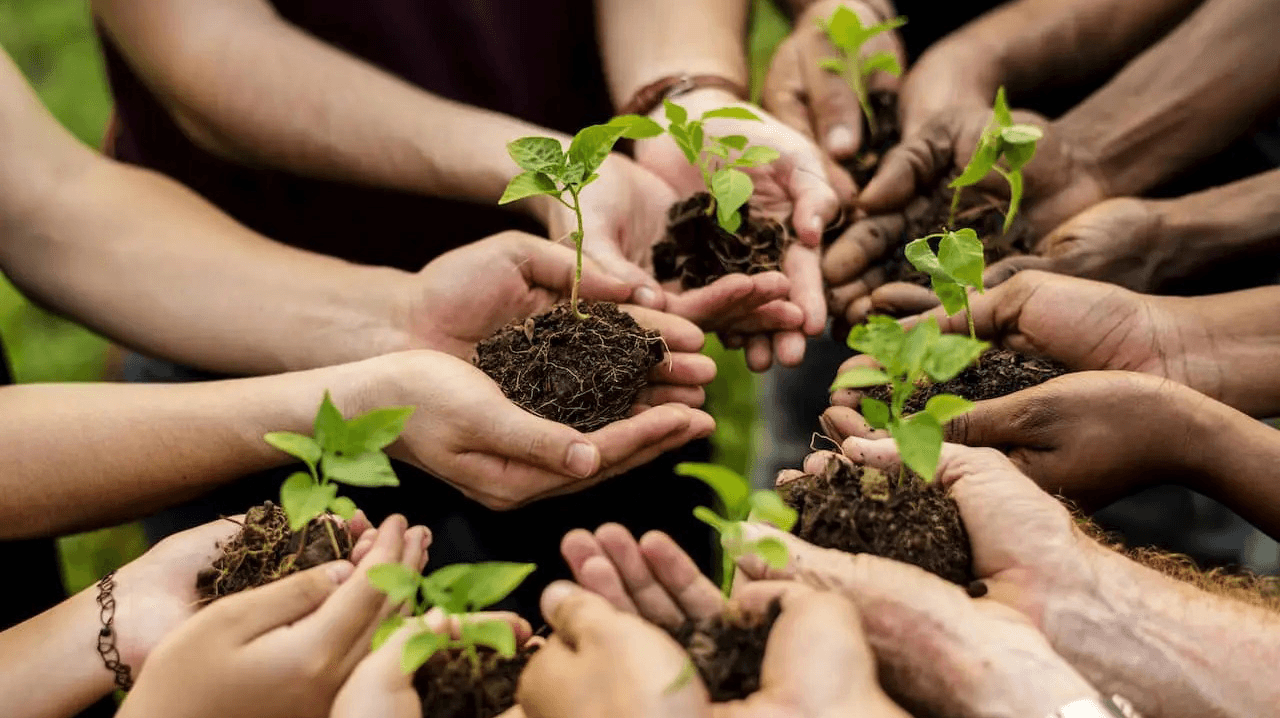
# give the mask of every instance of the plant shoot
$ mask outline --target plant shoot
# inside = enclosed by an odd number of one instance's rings
[[[963,309],[966,315],[970,338],[977,340],[967,289],[971,288],[984,293],[983,276],[985,265],[983,245],[975,230],[966,228],[927,236],[910,242],[905,249],[905,256],[916,269],[929,274],[933,290],[949,317]],[[929,242],[934,239],[939,239],[939,249],[936,256]]]
[[[785,531],[790,531],[798,518],[797,511],[786,505],[776,492],[769,490],[752,490],[751,484],[742,476],[727,468],[711,464],[686,462],[676,465],[676,474],[698,479],[710,486],[717,496],[722,510],[720,514],[706,507],[696,507],[693,512],[695,517],[708,524],[720,534],[723,550],[722,588],[726,596],[731,592],[737,557],[750,554],[758,555],[773,568],[784,568],[788,561],[788,553],[784,544],[776,538],[768,537],[755,541],[745,541],[742,536],[742,522],[748,520],[763,520]]]
[[[1010,206],[1006,214],[1002,232],[1008,232],[1018,211],[1023,193],[1023,177],[1021,169],[1034,158],[1037,141],[1043,137],[1043,132],[1039,127],[1028,124],[1015,124],[1007,102],[1004,87],[999,87],[993,109],[993,119],[984,130],[972,157],[960,176],[951,182],[949,187],[955,190],[950,209],[948,227],[954,226],[962,189],[977,184],[993,170],[1005,179],[1010,189]],[[1001,159],[1005,162],[1004,168],[998,164]]]
[[[877,132],[876,121],[869,94],[869,79],[873,72],[882,71],[897,77],[901,75],[902,69],[896,55],[887,51],[877,52],[862,58],[862,47],[871,39],[885,32],[896,30],[907,23],[906,17],[897,17],[865,27],[857,13],[842,5],[825,21],[820,19],[818,24],[839,52],[840,57],[823,59],[819,63],[820,67],[843,77],[856,96],[866,119],[869,132],[873,137]]]
[[[662,127],[650,119],[634,115],[622,115],[605,124],[586,127],[575,135],[566,152],[559,140],[547,137],[527,137],[514,140],[507,146],[510,157],[525,171],[511,179],[498,204],[506,204],[533,196],[549,196],[574,211],[578,226],[571,236],[577,252],[577,262],[571,297],[571,308],[580,320],[588,317],[579,310],[578,296],[581,281],[584,232],[580,195],[583,189],[599,178],[598,169],[621,138],[640,139],[655,137],[662,133]]]

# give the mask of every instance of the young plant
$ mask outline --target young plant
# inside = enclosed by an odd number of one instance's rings
[[[878,52],[862,58],[862,49],[866,42],[880,34],[900,28],[907,23],[906,17],[896,17],[889,20],[864,27],[857,13],[842,5],[825,21],[819,20],[819,25],[842,57],[823,59],[818,65],[823,69],[841,75],[856,95],[865,117],[870,134],[874,136],[877,132],[876,121],[869,94],[869,78],[873,72],[882,71],[897,77],[901,75],[902,69],[895,54],[887,51]]]
[[[966,228],[960,230],[931,235],[910,242],[905,249],[905,256],[916,269],[929,274],[933,290],[949,316],[963,309],[966,314],[970,338],[977,340],[967,289],[971,288],[984,293],[983,276],[985,265],[983,244],[973,229]],[[933,239],[939,239],[939,252],[935,255],[929,242]]]
[[[648,118],[632,115],[621,115],[604,124],[586,127],[575,135],[567,151],[559,140],[547,137],[526,137],[512,141],[507,147],[510,157],[525,171],[511,179],[498,203],[505,204],[535,196],[550,196],[576,213],[577,227],[571,236],[577,250],[577,263],[572,289],[570,306],[579,319],[589,318],[579,310],[578,298],[582,271],[582,251],[584,236],[583,218],[580,206],[580,193],[600,176],[597,171],[619,139],[640,139],[654,137],[662,133],[662,127]]]
[[[405,673],[413,673],[438,651],[459,648],[469,658],[475,675],[481,669],[477,646],[487,646],[505,658],[513,658],[517,649],[513,627],[505,620],[474,620],[467,615],[486,608],[502,600],[523,582],[537,567],[533,564],[498,562],[473,563],[444,566],[425,577],[400,563],[381,564],[371,568],[367,576],[372,586],[385,593],[393,604],[411,603],[412,613],[410,619],[396,613],[384,620],[372,637],[375,651],[406,622],[416,624],[416,632],[405,644],[401,658],[401,666]],[[460,638],[454,639],[449,628],[453,620],[447,620],[441,633],[428,627],[423,617],[430,608],[440,608],[446,619],[459,618]]]
[[[707,111],[698,119],[690,120],[686,109],[665,99],[664,108],[668,124],[667,131],[690,164],[699,170],[712,201],[707,214],[714,213],[721,228],[734,235],[741,226],[740,208],[748,202],[754,192],[754,185],[750,177],[739,169],[769,164],[779,158],[779,153],[772,148],[764,146],[748,146],[749,140],[743,135],[715,136],[707,135],[704,130],[704,121],[719,118],[760,121],[760,117],[745,108],[731,106]],[[733,152],[740,153],[731,159]]]
[[[942,335],[935,319],[930,318],[905,331],[896,320],[881,316],[871,316],[866,324],[855,327],[849,334],[848,346],[875,359],[882,368],[857,367],[839,375],[830,390],[890,385],[892,398],[889,404],[864,395],[861,405],[863,417],[873,428],[887,430],[895,441],[904,465],[914,471],[927,482],[933,481],[940,457],[944,424],[970,410],[974,405],[963,398],[948,394],[939,394],[929,399],[922,411],[906,416],[905,404],[924,378],[938,383],[951,379],[971,363],[987,348],[987,344],[961,335]]]
[[[788,561],[788,553],[784,544],[776,538],[769,537],[755,541],[745,541],[742,537],[742,522],[748,520],[763,520],[785,531],[790,531],[797,519],[797,512],[785,504],[776,492],[769,490],[752,490],[751,484],[742,476],[727,468],[711,464],[686,462],[676,465],[676,474],[702,480],[717,494],[722,510],[721,515],[706,507],[696,507],[693,512],[695,517],[708,524],[720,534],[723,550],[722,588],[726,596],[731,592],[737,557],[750,554],[758,555],[774,568],[784,568]]]
[[[1007,233],[1018,211],[1023,193],[1023,177],[1021,169],[1034,158],[1037,141],[1044,136],[1040,127],[1028,124],[1015,124],[1007,102],[1004,87],[999,87],[993,109],[993,119],[983,131],[973,155],[961,175],[951,182],[949,187],[955,190],[950,209],[948,227],[954,226],[962,189],[978,183],[993,170],[1004,177],[1010,188],[1010,206],[1006,214],[1002,232]],[[1002,167],[997,164],[1002,158],[1006,166]]]
[[[314,438],[291,432],[270,432],[263,437],[268,444],[302,461],[309,471],[294,472],[282,483],[280,496],[282,508],[288,518],[291,530],[298,531],[327,510],[347,520],[355,514],[356,506],[349,498],[337,496],[338,484],[366,487],[398,486],[399,482],[383,450],[397,439],[413,411],[414,407],[390,407],[377,409],[348,420],[344,419],[326,391],[314,421]],[[330,524],[325,522],[336,553],[338,549]]]

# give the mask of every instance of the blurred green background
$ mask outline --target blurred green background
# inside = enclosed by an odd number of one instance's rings
[[[13,58],[57,119],[88,145],[99,146],[110,111],[110,99],[97,43],[91,25],[87,0],[0,0],[0,45]],[[107,367],[108,343],[85,329],[30,304],[0,276],[0,329],[16,379],[21,382],[56,381],[90,381],[102,378]],[[752,440],[756,414],[754,378],[746,369],[739,352],[726,353],[713,338],[707,350],[720,364],[720,375],[707,392],[719,425],[714,438],[718,461],[745,474],[752,460]],[[69,591],[79,591],[108,571],[139,555],[146,547],[139,525],[132,524],[60,539],[65,581]],[[787,22],[770,0],[753,0],[753,22],[749,44],[753,85],[757,90],[770,56],[788,30]]]

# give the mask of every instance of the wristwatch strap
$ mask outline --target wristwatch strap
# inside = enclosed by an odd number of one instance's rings
[[[664,77],[645,86],[636,92],[629,101],[618,110],[618,114],[628,114],[647,115],[661,105],[664,100],[675,98],[699,88],[714,88],[726,90],[744,101],[748,98],[748,90],[740,83],[718,75],[695,75],[684,74]]]
[[[1092,698],[1075,701],[1060,708],[1045,718],[1142,718],[1129,702],[1120,696],[1116,695],[1109,698]]]

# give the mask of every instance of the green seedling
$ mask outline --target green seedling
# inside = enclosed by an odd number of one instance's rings
[[[268,444],[302,461],[309,471],[294,472],[281,485],[281,506],[288,518],[291,530],[299,531],[313,519],[328,511],[348,520],[355,514],[356,507],[350,498],[337,496],[338,484],[365,487],[399,486],[399,482],[383,449],[392,444],[403,431],[414,407],[391,407],[376,409],[346,421],[326,392],[318,410],[314,423],[314,438],[293,432],[270,432],[263,437]],[[331,525],[325,523],[333,540]]]
[[[940,457],[943,438],[942,425],[974,408],[972,403],[958,396],[943,393],[930,398],[921,412],[904,415],[905,404],[925,377],[934,382],[948,381],[970,364],[988,347],[986,343],[960,335],[942,335],[935,319],[929,318],[906,330],[895,320],[881,316],[871,316],[866,324],[855,327],[847,337],[850,348],[874,358],[882,368],[856,367],[838,376],[830,390],[890,385],[892,398],[889,404],[864,395],[861,405],[863,416],[872,428],[887,430],[895,441],[904,465],[929,482],[934,479]]]
[[[504,204],[535,196],[547,196],[553,198],[574,212],[578,226],[571,236],[577,251],[577,260],[570,305],[578,319],[588,318],[579,309],[578,299],[582,272],[584,229],[580,198],[581,192],[599,177],[598,169],[621,138],[640,139],[661,135],[662,127],[652,120],[635,115],[622,115],[614,118],[607,123],[587,127],[577,133],[566,151],[559,140],[547,137],[526,137],[515,140],[507,145],[510,156],[524,171],[510,181],[499,201]]]
[[[707,111],[698,119],[690,120],[686,109],[668,100],[664,100],[664,111],[669,124],[667,130],[690,164],[699,170],[712,201],[707,214],[714,213],[721,228],[733,235],[741,226],[740,208],[748,202],[754,192],[754,185],[750,177],[739,169],[765,165],[777,160],[780,155],[775,149],[765,146],[748,146],[749,139],[742,135],[714,136],[705,134],[704,125],[705,120],[719,118],[760,121],[760,117],[745,108],[731,106]]]
[[[717,496],[722,510],[720,514],[706,507],[696,507],[693,512],[695,517],[708,524],[720,534],[723,550],[722,588],[726,596],[731,592],[737,557],[750,554],[758,555],[773,568],[784,568],[788,561],[788,550],[778,538],[768,537],[755,541],[744,541],[742,534],[742,522],[748,520],[763,520],[785,531],[790,531],[797,519],[797,512],[785,504],[776,492],[769,490],[752,490],[751,484],[742,476],[727,468],[711,464],[686,462],[676,465],[676,474],[698,479],[710,486]]]
[[[970,338],[977,340],[967,289],[971,288],[984,293],[983,275],[985,268],[984,247],[975,230],[966,228],[927,236],[910,242],[905,249],[905,256],[916,269],[929,274],[933,290],[949,317],[963,309],[966,315]],[[939,249],[936,256],[929,242],[934,239],[939,239]]]
[[[865,27],[857,13],[842,5],[827,19],[818,21],[819,26],[839,52],[842,57],[822,59],[819,64],[821,68],[842,76],[856,95],[865,117],[870,135],[875,136],[877,132],[876,121],[869,94],[869,78],[873,72],[882,71],[897,77],[901,75],[902,69],[896,55],[887,51],[877,52],[862,58],[862,49],[866,42],[879,35],[902,27],[908,20],[904,17],[897,17]]]
[[[954,226],[962,189],[977,184],[993,170],[1002,176],[1010,186],[1010,203],[1002,231],[1007,233],[1018,211],[1023,193],[1023,177],[1021,169],[1034,158],[1037,141],[1043,137],[1043,131],[1035,125],[1014,123],[1006,98],[1005,90],[1002,86],[997,93],[993,109],[993,119],[984,130],[973,155],[961,175],[951,182],[949,187],[955,190],[950,210],[948,227]],[[1006,164],[1003,168],[998,163],[1002,158]]]
[[[480,620],[468,615],[491,606],[506,597],[536,569],[534,564],[498,562],[484,562],[472,564],[453,564],[439,569],[425,577],[400,563],[380,564],[369,569],[368,579],[373,586],[387,595],[391,604],[408,604],[412,610],[409,618],[398,613],[391,615],[380,624],[373,637],[373,649],[377,649],[405,624],[414,625],[415,631],[405,644],[401,658],[402,669],[407,674],[415,672],[438,651],[459,648],[469,659],[476,675],[481,668],[478,646],[487,646],[505,658],[514,657],[517,649],[515,632],[506,620]],[[432,608],[439,608],[446,618],[444,630],[438,632],[431,629],[422,617]],[[455,617],[459,619],[459,638],[454,639],[449,627]]]

